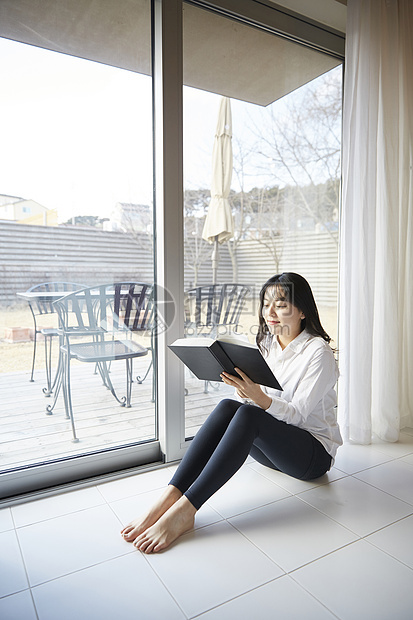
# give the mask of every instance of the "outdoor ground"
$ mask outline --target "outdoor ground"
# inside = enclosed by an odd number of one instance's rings
[[[7,327],[25,327],[33,330],[33,320],[27,304],[8,307],[0,307],[0,373],[26,370],[31,367],[33,350],[33,341],[9,343],[5,341],[5,332]],[[246,309],[241,319],[241,333],[247,333],[251,341],[254,341],[257,322],[256,318],[257,310],[257,303],[253,302]],[[334,346],[336,346],[337,332],[337,310],[333,307],[320,308],[320,314],[324,328],[332,337],[335,341]],[[38,324],[44,327],[51,327],[55,325],[56,315],[45,315],[38,318]],[[44,351],[43,342],[39,339],[36,356],[36,366],[44,368]],[[57,351],[55,347],[54,355],[56,363]]]

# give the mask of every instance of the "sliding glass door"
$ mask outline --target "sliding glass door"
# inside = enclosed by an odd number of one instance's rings
[[[53,302],[71,290],[118,282],[143,283],[149,291],[154,288],[152,130],[151,23],[150,0],[141,0],[132,6],[122,2],[101,8],[97,3],[82,2],[71,16],[76,25],[69,29],[66,9],[74,11],[74,4],[48,1],[36,6],[21,2],[9,3],[7,12],[3,6],[0,46],[2,95],[0,105],[2,125],[0,208],[1,263],[1,354],[0,473],[13,482],[2,487],[4,494],[19,492],[39,472],[39,486],[87,475],[159,458],[154,369],[156,365],[153,329],[149,321],[120,335],[143,346],[147,353],[133,360],[131,407],[121,406],[128,387],[124,360],[105,361],[109,371],[105,376],[101,366],[71,359],[69,387],[78,442],[73,441],[70,413],[64,395],[58,318]],[[95,337],[86,334],[75,342],[93,342]],[[111,393],[110,384],[120,401]]]
[[[225,336],[236,331],[254,342],[257,328],[257,303],[260,287],[270,276],[283,271],[296,271],[308,279],[314,291],[325,328],[336,341],[337,335],[338,243],[340,170],[342,64],[339,58],[189,4],[184,6],[184,212],[185,247],[186,337]],[[187,371],[185,404],[187,437],[192,437],[216,402],[233,391],[221,383],[200,381]],[[225,207],[233,223],[228,231],[228,216],[222,216]]]

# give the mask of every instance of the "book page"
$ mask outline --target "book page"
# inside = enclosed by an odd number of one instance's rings
[[[186,346],[191,347],[195,346],[202,347],[208,347],[212,345],[215,340],[207,337],[191,337],[189,338],[182,338],[178,339],[172,343],[172,346]]]
[[[247,336],[243,334],[229,334],[226,336],[218,337],[217,340],[219,342],[223,342],[231,344],[237,344],[241,346],[244,346],[252,348],[257,349],[256,344],[253,344],[249,341]]]

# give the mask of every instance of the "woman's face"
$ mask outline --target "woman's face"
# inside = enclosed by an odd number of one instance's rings
[[[284,298],[281,290],[275,286],[273,287],[268,287],[265,293],[262,314],[270,333],[277,336],[287,343],[291,341],[302,331],[301,320],[306,317],[298,308],[289,302]]]

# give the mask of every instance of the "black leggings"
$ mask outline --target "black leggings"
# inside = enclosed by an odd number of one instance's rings
[[[308,480],[320,477],[330,469],[332,459],[320,442],[305,430],[278,420],[262,409],[253,405],[244,404],[230,399],[224,399],[218,404],[199,430],[190,445],[170,483],[181,491],[197,510],[236,473],[250,454],[258,462],[273,469],[279,470],[295,478]]]

